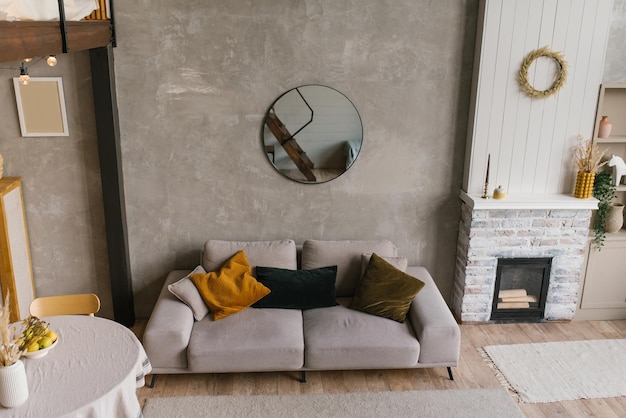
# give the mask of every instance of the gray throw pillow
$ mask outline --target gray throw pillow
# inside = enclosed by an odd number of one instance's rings
[[[198,321],[202,320],[209,312],[209,308],[208,307],[202,298],[195,285],[189,277],[193,274],[205,274],[207,273],[202,266],[197,266],[196,268],[184,277],[176,282],[168,285],[168,290],[173,294],[181,301],[191,308],[195,320]]]
[[[408,259],[405,257],[387,257],[381,256],[382,259],[390,264],[394,267],[405,273],[408,266]],[[369,263],[372,253],[365,253],[361,255],[361,277],[362,277]]]

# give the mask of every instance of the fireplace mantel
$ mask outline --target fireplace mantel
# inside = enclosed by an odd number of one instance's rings
[[[458,319],[465,323],[490,321],[494,297],[498,260],[520,258],[552,258],[551,268],[543,320],[571,320],[575,314],[580,284],[580,275],[583,270],[585,248],[588,242],[589,228],[592,212],[597,206],[597,199],[580,199],[561,194],[545,195],[529,194],[511,195],[502,200],[483,199],[478,195],[471,195],[461,192],[462,205],[457,246],[457,257],[455,279],[451,300],[453,310]]]
[[[481,196],[476,194],[468,194],[461,190],[460,197],[472,210],[488,210],[509,209],[513,210],[526,209],[553,209],[576,210],[595,210],[598,206],[598,200],[594,198],[582,199],[576,198],[570,195],[560,194],[518,194],[508,195],[505,199],[481,198]]]

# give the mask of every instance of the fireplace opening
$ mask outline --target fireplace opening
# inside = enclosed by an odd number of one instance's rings
[[[544,318],[545,305],[552,259],[548,258],[502,258],[498,260],[494,294],[491,317],[492,320],[506,320],[527,321],[540,320]]]

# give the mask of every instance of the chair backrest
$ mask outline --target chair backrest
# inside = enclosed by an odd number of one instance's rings
[[[73,294],[71,295],[65,295],[35,298],[30,304],[29,308],[30,314],[36,317],[42,317],[60,315],[87,315],[92,316],[100,310],[100,301],[97,295],[93,294]]]

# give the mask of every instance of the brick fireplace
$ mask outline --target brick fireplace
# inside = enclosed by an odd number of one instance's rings
[[[491,317],[498,259],[533,258],[551,258],[551,266],[543,320],[572,320],[575,314],[579,288],[579,282],[583,268],[585,247],[587,243],[592,210],[597,207],[597,201],[593,199],[580,200],[566,195],[527,195],[503,200],[485,199],[461,192],[462,212],[459,230],[455,276],[452,298],[452,308],[459,321],[466,323],[492,321]]]

